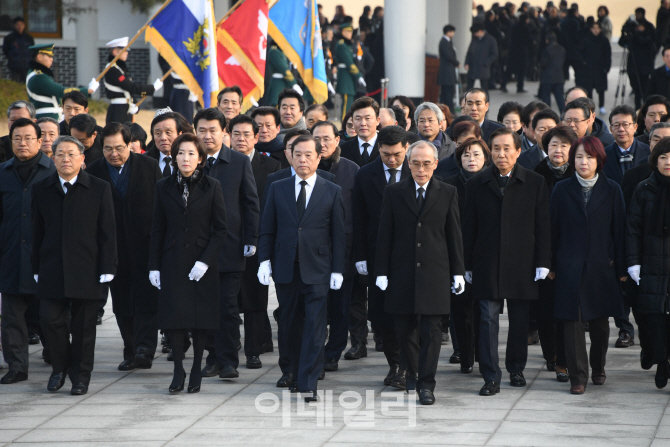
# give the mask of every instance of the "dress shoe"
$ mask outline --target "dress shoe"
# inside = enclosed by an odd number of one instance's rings
[[[7,374],[0,379],[0,384],[12,384],[27,380],[28,376],[27,373],[21,372],[14,370],[10,370]]]
[[[220,369],[218,365],[212,364],[206,364],[206,365],[202,370],[202,376],[205,377],[215,377],[219,375],[220,371]]]
[[[219,374],[219,378],[227,379],[234,378],[238,378],[239,374],[238,370],[230,365],[226,365],[221,370]]]
[[[74,384],[73,385],[71,389],[71,395],[83,395],[87,394],[88,390],[88,383],[82,382],[78,382]]]
[[[324,380],[325,376],[325,371],[326,370],[322,369],[318,377],[318,380]]]
[[[185,378],[185,372],[182,368],[181,372],[176,372],[174,373],[172,382],[169,388],[169,394],[175,394],[179,393],[184,390]]]
[[[31,345],[35,345],[40,343],[40,338],[38,334],[32,333],[33,334],[29,334],[28,341],[29,344]]]
[[[62,388],[64,384],[67,374],[65,371],[60,373],[54,373],[50,376],[47,387],[47,390],[51,392],[55,392]]]
[[[523,372],[519,371],[520,372],[511,373],[510,376],[510,385],[514,387],[525,387],[526,385],[526,380],[523,374]]]
[[[469,366],[471,367],[465,366],[461,366],[460,371],[464,374],[469,374],[473,372],[473,367]]]
[[[138,369],[138,367],[134,360],[125,360],[119,364],[118,369],[120,371],[132,371],[136,369]]]
[[[292,382],[288,387],[289,391],[292,393],[298,393],[299,391],[298,385],[297,382]]]
[[[257,356],[247,356],[246,364],[246,368],[249,369],[257,369],[262,368],[262,363],[259,357]]]
[[[547,362],[547,370],[550,371],[555,371],[556,369],[556,362]]]
[[[367,349],[366,345],[362,343],[358,343],[350,348],[345,354],[344,357],[347,360],[354,360],[362,358],[367,356]]]
[[[625,348],[635,345],[634,340],[631,336],[631,335],[626,332],[621,332],[615,344],[616,349],[617,348]]]
[[[565,383],[569,381],[569,377],[567,373],[567,371],[565,367],[559,366],[557,365],[555,369],[557,382],[558,381],[559,382]]]
[[[598,373],[593,373],[591,378],[594,385],[602,385],[605,383],[606,379],[606,375],[604,369],[602,372]]]
[[[189,382],[187,390],[188,393],[197,393],[200,391],[202,379],[202,371],[198,369],[192,369],[189,378]]]
[[[152,365],[152,359],[150,355],[146,350],[140,350],[136,353],[134,361],[138,368],[143,369],[151,369]]]
[[[264,343],[263,343],[261,347],[262,352],[265,353],[273,352],[274,350],[274,346],[272,341]]]
[[[658,389],[663,389],[668,383],[668,379],[670,372],[670,365],[666,359],[657,365],[657,370],[655,376],[655,384]]]
[[[435,398],[433,392],[430,390],[425,389],[421,389],[418,394],[419,396],[419,402],[423,405],[431,405],[435,403]]]
[[[508,93],[508,91],[506,87],[507,86],[502,85],[500,88],[500,91],[504,93]]]
[[[170,353],[171,349],[168,344],[162,346],[162,353]]]
[[[286,388],[290,386],[293,382],[293,378],[292,373],[288,372],[290,373],[283,374],[279,380],[277,381],[276,386],[280,388]]]
[[[450,364],[460,364],[461,362],[460,351],[454,351],[454,353],[450,356],[449,361]]]
[[[306,391],[302,391],[301,394],[305,395],[304,400],[306,402],[314,402],[318,401],[318,397],[316,391],[307,390]]]
[[[572,385],[570,389],[571,394],[579,395],[584,394],[585,390],[585,386],[583,385]]]
[[[399,365],[395,364],[391,365],[388,373],[383,382],[385,386],[390,386],[395,376],[398,374],[399,370]]]
[[[171,348],[167,356],[167,361],[174,361],[174,358],[172,349]]]
[[[650,370],[653,365],[653,360],[652,356],[648,354],[645,350],[641,349],[640,354],[640,360],[641,368],[645,370]]]
[[[102,315],[99,315],[97,316],[96,325],[101,325],[102,323]]]
[[[326,358],[324,362],[324,366],[323,369],[328,372],[331,372],[338,371],[339,365],[337,360],[333,358]]]
[[[394,376],[389,385],[394,388],[402,390],[406,390],[406,386],[407,374],[405,370],[399,369],[397,374]]]
[[[500,384],[495,382],[486,382],[484,386],[480,389],[479,394],[482,396],[492,396],[500,392]]]
[[[537,330],[533,330],[535,331],[530,331],[528,335],[528,345],[533,345],[539,343],[539,335]]]
[[[447,332],[442,332],[441,335],[441,344],[448,344],[450,340],[449,333]]]

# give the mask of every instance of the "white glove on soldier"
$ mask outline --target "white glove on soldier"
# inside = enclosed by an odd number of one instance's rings
[[[88,86],[88,89],[92,90],[94,92],[99,88],[100,84],[95,78],[92,78],[92,79]]]
[[[463,276],[457,275],[458,276],[453,276],[453,284],[451,290],[455,295],[459,295],[463,293],[465,289],[465,280]]]
[[[111,274],[104,274],[100,276],[99,282],[102,283],[107,283],[112,281],[115,275]]]
[[[159,78],[153,83],[154,91],[156,91],[160,90],[163,86],[164,85],[160,78]]]
[[[385,291],[387,289],[388,285],[388,278],[385,276],[378,276],[376,279],[376,285],[383,291]]]

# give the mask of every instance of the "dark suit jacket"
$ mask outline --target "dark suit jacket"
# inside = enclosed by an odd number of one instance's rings
[[[670,75],[667,71],[664,63],[663,65],[655,69],[651,73],[646,94],[647,97],[656,94],[661,95],[667,98],[670,94]]]
[[[136,313],[156,313],[158,306],[158,289],[152,286],[148,277],[149,248],[154,205],[156,183],[163,178],[156,161],[151,158],[131,153],[124,167],[130,169],[126,194],[123,198],[114,185],[108,169],[108,164],[105,158],[99,159],[86,168],[86,172],[110,184],[113,199],[117,236],[117,247],[119,266],[117,274],[110,285],[113,301],[114,314],[132,316]]]
[[[489,140],[492,133],[499,128],[504,127],[503,125],[497,122],[488,119],[484,119],[481,126],[482,139],[489,145]]]
[[[648,161],[626,171],[623,176],[621,187],[625,203],[627,209],[638,185],[643,181],[649,178],[652,173],[652,171]]]
[[[350,160],[356,163],[360,167],[364,166],[359,146],[358,138],[356,137],[340,145],[341,151],[341,156]],[[370,163],[376,159],[379,155],[379,148],[378,139],[377,139],[371,151],[368,163]]]
[[[273,278],[276,283],[285,284],[291,283],[293,279],[296,255],[299,250],[299,265],[302,281],[306,284],[328,284],[332,273],[343,273],[345,266],[345,249],[344,206],[340,187],[317,176],[314,187],[302,219],[298,221],[295,190],[295,177],[274,182],[270,187],[262,220],[259,250],[259,261],[271,260]]]
[[[607,158],[603,170],[608,179],[612,180],[621,185],[623,180],[623,174],[620,167],[620,151],[616,143],[616,142],[604,148]],[[630,150],[634,150],[633,161],[633,168],[647,162],[650,154],[649,146],[638,141],[634,140]]]
[[[540,82],[547,84],[563,84],[565,80],[563,72],[563,67],[566,56],[566,51],[562,46],[556,43],[546,46],[542,51],[539,64],[541,72],[540,77]]]
[[[546,155],[537,143],[536,145],[525,151],[518,157],[517,163],[529,170],[534,170],[537,165],[545,159]]]
[[[57,172],[35,184],[33,188],[32,218],[33,232],[32,260],[33,274],[39,274],[36,295],[40,298],[70,298],[99,300],[101,291],[100,274],[117,274],[117,252],[116,229],[111,188],[109,184],[92,176],[84,171],[80,171],[76,182],[68,193],[64,194]]]
[[[261,219],[262,217],[265,203],[271,184],[276,181],[285,179],[293,176],[290,166],[268,175],[267,180],[265,184],[262,196],[261,207]],[[325,180],[332,182],[335,182],[335,175],[323,170],[317,169],[316,173]]]
[[[443,37],[440,41],[439,46],[439,56],[440,62],[438,76],[438,84],[443,85],[454,85],[457,83],[456,76],[456,68],[459,64],[452,42]]]
[[[459,173],[460,169],[456,163],[456,156],[455,152],[449,156],[445,158],[440,160],[437,167],[434,172],[434,175],[440,177],[443,181]]]
[[[234,151],[224,145],[218,155],[218,159],[209,171],[205,168],[206,174],[220,181],[223,191],[227,216],[227,232],[225,244],[219,255],[218,267],[220,272],[241,272],[245,270],[244,245],[257,246],[260,204],[249,157]]]
[[[385,189],[381,215],[381,223],[379,230],[374,276],[387,276],[389,281],[385,297],[385,311],[394,314],[413,314],[444,315],[450,313],[450,291],[453,275],[464,275],[463,250],[457,192],[455,187],[432,178],[427,185],[425,201],[420,211],[417,206],[415,181],[410,177]]]
[[[0,149],[3,149],[0,152],[0,159],[1,157],[0,163],[10,159],[14,156],[12,148],[12,143],[8,135],[0,137]]]
[[[84,154],[85,156],[85,165],[88,166],[97,160],[103,158],[103,151],[101,143],[96,139],[91,147],[85,150]]]

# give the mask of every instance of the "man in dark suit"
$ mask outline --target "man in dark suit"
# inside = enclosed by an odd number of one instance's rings
[[[496,39],[485,31],[484,25],[480,23],[476,23],[471,26],[472,39],[467,51],[464,67],[468,75],[467,88],[470,89],[474,86],[475,79],[479,79],[482,87],[488,96],[489,79],[491,78],[491,66],[498,58],[498,45]]]
[[[97,311],[101,285],[113,279],[117,269],[117,248],[113,201],[110,185],[81,170],[85,158],[83,145],[73,136],[61,136],[53,143],[54,159],[57,172],[37,183],[33,188],[32,219],[33,234],[32,263],[34,278],[37,283],[37,296],[41,300],[40,311],[43,326],[50,348],[53,371],[47,387],[48,391],[56,391],[62,387],[68,374],[73,385],[70,394],[82,395],[87,393],[94,362]]]
[[[218,265],[219,270],[221,303],[220,308],[220,328],[214,333],[215,359],[212,350],[211,339],[207,346],[210,352],[203,373],[204,377],[218,376],[226,379],[240,377],[237,368],[239,364],[238,349],[240,342],[238,297],[242,273],[245,269],[245,258],[255,255],[257,243],[260,205],[249,157],[238,152],[233,151],[223,144],[225,117],[216,107],[199,111],[194,118],[196,133],[204,142],[208,158],[204,170],[206,174],[219,180],[223,189],[227,215],[228,230],[224,246],[220,253]],[[251,136],[254,140],[253,130]]]
[[[174,168],[172,165],[171,149],[173,141],[182,133],[188,130],[183,128],[181,118],[178,113],[167,111],[169,112],[157,113],[154,117],[151,123],[150,133],[154,144],[145,154],[145,155],[154,159],[159,163],[159,169],[164,177],[170,177]]]
[[[85,166],[89,165],[99,159],[103,158],[102,146],[99,140],[97,128],[98,128],[96,120],[91,115],[85,114],[75,115],[69,122],[70,134],[81,142],[85,149]]]
[[[652,71],[650,77],[646,92],[646,97],[656,94],[663,96],[667,98],[670,97],[670,47],[663,47],[661,55],[662,55],[664,64]]]
[[[417,131],[422,140],[430,142],[438,149],[438,160],[444,159],[455,153],[456,145],[454,141],[444,132],[440,130],[440,125],[445,119],[444,115],[438,106],[431,102],[424,102],[417,107],[415,113],[415,120],[417,124]]]
[[[454,103],[455,93],[455,87],[458,81],[456,77],[456,71],[460,64],[456,56],[456,52],[453,46],[452,40],[455,34],[455,26],[448,24],[443,29],[444,35],[439,44],[439,55],[440,63],[438,75],[438,82],[441,87],[440,102],[447,105],[453,114],[455,113]]]
[[[350,110],[357,137],[341,145],[341,156],[354,162],[361,167],[375,160],[379,155],[377,140],[377,127],[380,123],[378,103],[370,97],[364,96],[355,100]]]
[[[385,188],[380,220],[381,224],[377,242],[375,272],[377,286],[386,293],[385,310],[392,315],[403,355],[407,364],[407,377],[406,388],[408,392],[418,389],[421,404],[430,405],[434,403],[435,378],[441,344],[442,316],[449,313],[451,277],[453,281],[452,291],[457,295],[465,290],[462,238],[456,188],[436,180],[433,175],[438,159],[437,148],[426,142],[416,142],[408,148],[408,156],[412,177]]]
[[[355,177],[354,194],[354,258],[357,271],[368,278],[368,311],[370,320],[382,337],[384,353],[390,368],[383,384],[403,389],[405,386],[405,371],[400,369],[400,350],[393,322],[393,317],[385,311],[385,293],[376,287],[374,278],[377,240],[380,227],[381,208],[385,187],[389,184],[395,184],[410,177],[410,170],[405,156],[407,132],[399,126],[387,126],[381,130],[379,135],[380,151],[380,158],[361,168]],[[367,355],[364,337],[367,329],[366,314],[362,314],[364,327],[357,327],[354,313],[357,309],[352,304],[351,327],[352,349],[356,352],[359,358]],[[363,313],[366,307],[363,301]]]
[[[55,172],[53,161],[41,152],[42,135],[40,127],[30,119],[20,118],[14,122],[9,135],[14,148],[14,157],[0,166],[0,246],[2,247],[0,261],[0,293],[2,293],[2,344],[4,348],[4,357],[9,365],[9,371],[0,380],[0,384],[13,384],[28,379],[29,353],[28,348],[31,328],[29,315],[31,307],[38,314],[39,302],[35,295],[36,285],[32,276],[31,253],[32,234],[31,221],[31,209],[33,185]]]
[[[336,290],[342,286],[345,263],[345,239],[344,206],[340,187],[319,177],[316,173],[321,151],[320,143],[311,136],[299,136],[292,146],[296,177],[275,182],[270,188],[265,206],[261,229],[259,252],[260,265],[258,275],[261,284],[269,285],[272,274],[281,308],[280,325],[289,333],[290,347],[290,356],[295,382],[292,389],[305,394],[305,401],[315,401],[318,378],[323,367],[327,317],[327,297],[329,288]]]
[[[251,118],[257,123],[259,130],[259,138],[255,148],[259,152],[263,155],[269,156],[280,162],[282,169],[290,166],[284,153],[283,139],[279,137],[280,125],[280,111],[273,107],[257,107],[251,114]]]
[[[563,67],[566,56],[566,49],[557,43],[557,35],[553,32],[548,32],[546,39],[546,45],[542,51],[539,64],[541,70],[539,91],[538,95],[541,101],[548,105],[551,105],[551,95],[553,94],[560,113],[562,113],[565,105],[564,92],[564,87],[565,79],[563,71]]]
[[[481,128],[482,139],[488,144],[491,134],[499,128],[504,126],[501,124],[487,119],[486,115],[489,109],[489,98],[487,92],[479,88],[472,88],[465,93],[465,106],[463,109],[463,114],[471,117],[478,123]]]
[[[339,145],[340,139],[337,127],[328,121],[319,121],[311,129],[314,138],[321,144],[321,161],[318,166],[323,170],[335,175],[334,183],[341,187],[344,205],[345,233],[346,238],[344,280],[342,287],[338,290],[332,290],[329,294],[328,312],[330,328],[328,342],[325,347],[325,354],[324,371],[337,371],[340,357],[347,345],[351,296],[356,275],[353,258],[353,193],[355,176],[359,169],[357,164],[340,156],[341,151]]]
[[[267,319],[268,287],[260,284],[256,276],[259,264],[258,256],[254,254],[246,259],[246,265],[242,277],[238,302],[241,304],[244,315],[244,322],[245,338],[244,349],[246,357],[246,367],[250,369],[257,369],[263,367],[259,356],[272,347],[271,329],[269,335],[265,331],[265,320]],[[280,162],[269,156],[263,155],[255,149],[259,139],[260,132],[255,120],[246,115],[238,115],[230,121],[231,148],[235,151],[249,157],[256,186],[256,190],[260,192],[264,190],[267,177],[280,169]]]
[[[479,395],[492,396],[500,392],[501,370],[499,366],[498,346],[499,314],[506,299],[509,319],[509,330],[505,363],[512,386],[523,387],[527,384],[523,374],[527,359],[528,343],[529,310],[531,301],[538,299],[538,281],[547,277],[551,263],[549,201],[544,178],[516,163],[521,151],[521,142],[518,134],[506,128],[496,130],[491,137],[492,166],[483,170],[467,182],[463,227],[466,279],[472,286],[473,299],[478,300],[481,313],[480,324],[479,357],[480,371],[485,381]]]
[[[88,97],[78,90],[72,90],[64,95],[62,100],[63,108],[63,115],[64,119],[59,124],[60,135],[71,135],[69,124],[73,117],[80,114],[89,114],[88,101]],[[97,132],[96,141],[101,142],[100,136],[103,128],[96,124],[95,131]]]
[[[10,129],[15,121],[21,118],[30,119],[32,122],[36,121],[36,111],[34,105],[28,101],[22,100],[13,102],[9,107],[7,114],[7,128]],[[9,135],[0,137],[0,163],[10,159],[14,156],[11,140]]]
[[[158,319],[158,290],[149,282],[149,246],[154,204],[156,182],[163,177],[154,159],[133,153],[130,148],[130,131],[121,124],[113,122],[107,125],[101,133],[104,158],[97,160],[86,168],[87,173],[111,184],[117,235],[117,247],[119,266],[115,279],[110,284],[114,314],[124,343],[123,361],[117,368],[122,371],[151,368],[157,345]]]

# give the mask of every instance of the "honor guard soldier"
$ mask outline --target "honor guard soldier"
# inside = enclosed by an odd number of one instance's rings
[[[198,97],[190,91],[188,87],[178,75],[173,70],[169,76],[172,78],[173,88],[169,98],[169,107],[175,112],[179,113],[186,118],[189,124],[193,124],[193,119],[195,106],[194,103],[198,101]]]
[[[124,123],[132,120],[132,115],[138,112],[138,108],[133,101],[133,96],[146,97],[144,96],[152,95],[163,86],[163,82],[158,78],[153,85],[134,83],[127,72],[126,62],[130,49],[123,51],[128,44],[128,36],[110,41],[106,45],[110,50],[109,60],[110,62],[121,52],[123,52],[116,61],[105,74],[104,79],[105,92],[111,103],[107,112],[106,123],[116,122]]]
[[[302,89],[296,83],[295,78],[289,68],[289,62],[287,58],[274,42],[268,51],[267,58],[266,72],[271,78],[269,87],[266,93],[268,101],[268,105],[272,107],[276,107],[278,103],[278,99],[279,95],[283,90],[292,88],[302,95]]]
[[[352,46],[353,27],[350,21],[340,26],[341,38],[335,48],[334,61],[337,66],[337,83],[336,92],[342,95],[343,99],[343,103],[342,118],[345,115],[353,103],[356,92],[356,82],[363,86],[367,86],[355,62]]]
[[[32,56],[26,81],[26,88],[31,103],[35,106],[37,119],[45,117],[53,118],[58,120],[62,119],[62,111],[61,102],[64,95],[69,92],[74,90],[78,90],[85,94],[92,94],[97,88],[97,82],[94,80],[90,83],[88,88],[66,88],[55,82],[53,72],[50,70],[53,63],[53,52],[54,44],[41,44],[29,47]]]

